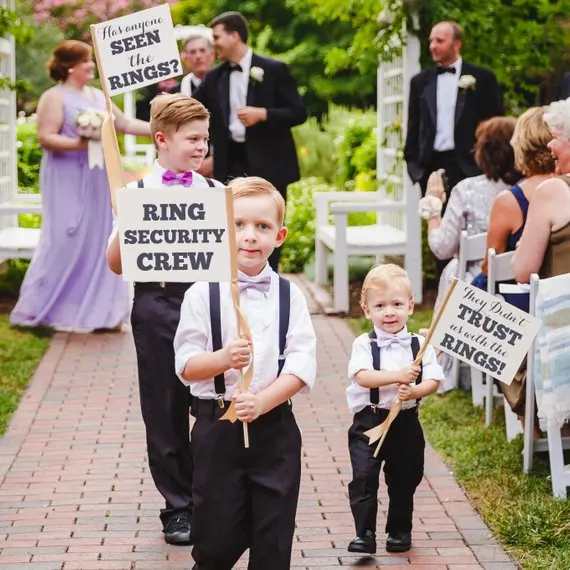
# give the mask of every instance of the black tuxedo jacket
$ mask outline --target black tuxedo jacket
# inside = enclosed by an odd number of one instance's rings
[[[570,95],[570,72],[566,72],[563,76],[557,95],[557,99],[560,100],[567,99]]]
[[[262,82],[249,78],[246,105],[267,108],[267,120],[247,128],[245,141],[247,157],[250,171],[246,174],[253,176],[260,176],[272,182],[280,192],[284,192],[288,184],[299,179],[299,168],[295,146],[290,127],[301,124],[307,119],[307,112],[297,90],[297,86],[286,64],[252,53],[251,67],[258,67],[264,70]],[[228,175],[228,145],[230,140],[229,125],[230,104],[229,99],[229,64],[225,62],[210,71],[193,96],[207,107],[211,115],[211,128],[214,150],[214,178],[226,182]]]
[[[455,128],[454,133],[456,158],[459,167],[466,177],[474,176],[480,173],[473,156],[476,129],[479,123],[488,118],[504,114],[502,98],[495,75],[489,70],[462,61],[461,76],[472,75],[476,81],[475,89],[458,89],[455,111]],[[408,126],[404,154],[410,179],[418,183],[428,172],[431,162],[436,131],[437,111],[437,67],[422,71],[411,79],[408,114]]]

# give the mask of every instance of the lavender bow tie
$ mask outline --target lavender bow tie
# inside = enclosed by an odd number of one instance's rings
[[[263,293],[267,293],[269,291],[271,283],[271,277],[270,275],[259,277],[248,278],[240,275],[238,279],[238,283],[239,291],[241,292],[249,288],[255,289]]]
[[[187,187],[191,186],[193,178],[193,173],[190,171],[184,172],[180,174],[177,174],[170,170],[167,170],[162,176],[162,183],[165,185],[170,185],[179,184]]]
[[[393,344],[398,344],[404,347],[408,347],[411,346],[411,333],[406,333],[402,335],[390,335],[388,334],[379,336],[377,339],[377,343],[380,348],[384,348],[392,345]]]

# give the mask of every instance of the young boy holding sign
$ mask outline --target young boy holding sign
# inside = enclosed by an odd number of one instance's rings
[[[301,436],[289,401],[297,392],[312,388],[316,372],[316,339],[305,298],[297,287],[274,273],[267,261],[274,248],[282,244],[288,231],[283,225],[285,201],[272,184],[261,178],[235,178],[228,186],[233,190],[240,306],[251,331],[251,340],[238,336],[230,283],[197,283],[186,293],[175,338],[176,370],[183,382],[191,387],[197,419],[191,432],[195,466],[193,485],[193,531],[195,570],[231,570],[246,549],[250,549],[249,570],[289,570],[301,471]],[[253,356],[253,377],[247,393],[239,390],[240,372],[249,366]],[[220,420],[233,400],[239,421],[235,422]],[[242,422],[248,422],[249,448],[244,447]]]
[[[361,293],[361,306],[366,317],[372,321],[373,331],[355,339],[348,368],[351,383],[347,390],[347,402],[354,416],[348,435],[353,478],[348,487],[350,504],[355,524],[357,537],[347,546],[350,552],[372,554],[376,552],[376,526],[380,469],[383,461],[389,500],[386,528],[388,535],[385,549],[391,552],[403,552],[411,549],[413,495],[423,476],[425,442],[418,416],[420,399],[434,393],[443,377],[443,372],[437,361],[434,349],[429,345],[419,367],[413,363],[425,339],[408,332],[406,322],[414,307],[411,283],[405,271],[396,265],[387,264],[373,267],[366,276]],[[377,458],[373,457],[376,445],[370,445],[368,437],[364,433],[385,421],[395,397],[402,401],[401,410],[392,423]]]
[[[181,545],[190,543],[190,517],[192,509],[192,476],[193,468],[189,437],[189,420],[190,398],[187,388],[180,383],[174,369],[173,341],[180,314],[180,306],[190,283],[141,283],[134,283],[134,298],[131,320],[137,356],[141,408],[146,430],[149,466],[155,485],[164,498],[166,504],[160,515],[166,542]],[[204,178],[196,172],[201,165],[208,149],[209,113],[201,103],[183,94],[163,94],[153,100],[151,106],[151,131],[158,156],[150,174],[129,187],[167,188],[198,186],[224,186],[219,182]],[[118,232],[115,228],[109,242],[107,257],[110,268],[117,274],[122,272]]]

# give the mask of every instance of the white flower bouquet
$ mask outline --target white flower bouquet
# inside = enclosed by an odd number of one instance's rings
[[[99,110],[89,109],[87,110],[80,110],[76,117],[75,123],[77,131],[81,138],[92,140],[100,140],[101,136],[101,129],[105,116],[104,112]]]

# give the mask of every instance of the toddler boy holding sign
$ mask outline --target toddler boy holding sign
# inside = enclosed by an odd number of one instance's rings
[[[267,262],[272,251],[283,243],[288,230],[283,226],[285,202],[272,184],[261,178],[235,178],[228,186],[233,190],[240,305],[251,331],[251,339],[238,337],[230,283],[196,283],[186,294],[182,305],[180,322],[175,338],[176,370],[183,382],[190,386],[196,418],[192,431],[192,447],[195,465],[193,484],[193,531],[195,570],[231,570],[245,550],[250,548],[249,570],[289,570],[301,471],[301,436],[289,401],[297,392],[313,387],[316,371],[316,339],[305,298],[298,287],[275,274]],[[254,372],[248,392],[239,391],[240,371],[249,365],[253,355]],[[233,401],[239,422],[220,420]],[[249,448],[244,447],[242,422],[248,422]]]
[[[429,345],[419,367],[413,363],[425,339],[408,332],[406,323],[414,308],[411,284],[406,272],[396,265],[387,264],[373,267],[366,276],[361,293],[361,306],[366,317],[372,321],[373,331],[355,338],[347,373],[352,382],[347,389],[347,402],[354,416],[348,435],[353,478],[348,487],[350,504],[355,524],[357,537],[347,546],[350,552],[372,554],[376,552],[376,526],[380,469],[383,461],[389,500],[386,528],[388,535],[386,549],[390,552],[404,552],[411,548],[412,515],[414,493],[423,476],[425,442],[418,416],[420,399],[434,393],[443,377],[443,372],[437,361],[434,349]],[[379,425],[386,419],[395,397],[402,401],[401,411],[394,420],[380,449],[378,457],[374,457],[375,445],[370,445],[365,432]]]
[[[160,515],[166,542],[179,545],[190,544],[190,519],[192,508],[192,478],[193,468],[189,436],[190,395],[187,388],[180,383],[174,369],[173,341],[180,314],[180,307],[186,291],[192,283],[134,283],[134,298],[131,319],[137,358],[142,416],[145,423],[149,466],[155,485],[166,501]],[[196,172],[201,165],[208,149],[209,113],[203,105],[190,97],[180,94],[162,94],[151,102],[151,131],[158,157],[149,175],[129,186],[155,188],[165,187],[224,186],[219,182],[205,178]],[[117,274],[122,272],[118,232],[115,228],[109,242],[107,257],[110,268]]]

